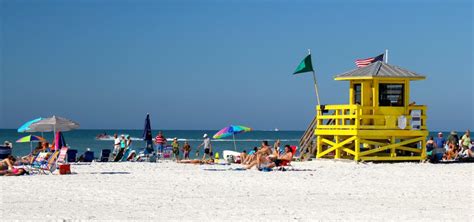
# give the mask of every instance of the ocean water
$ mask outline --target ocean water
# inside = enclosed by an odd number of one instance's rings
[[[98,134],[105,133],[112,136],[116,132],[119,136],[122,134],[127,134],[131,136],[132,140],[132,149],[139,151],[145,147],[145,143],[141,139],[143,130],[76,130],[74,131],[64,132],[65,141],[71,149],[77,149],[79,154],[84,152],[88,148],[95,152],[95,156],[98,157],[102,149],[113,149],[113,140],[97,140],[96,137]],[[299,140],[304,131],[253,131],[235,135],[236,141],[237,151],[249,150],[256,146],[260,146],[262,140],[268,140],[271,145],[276,139],[280,139],[282,144],[298,145]],[[162,130],[164,136],[170,140],[177,136],[181,146],[186,139],[191,146],[193,156],[198,145],[202,143],[203,137],[205,133],[212,137],[218,130]],[[2,129],[0,132],[0,142],[9,141],[13,143],[13,154],[17,156],[25,155],[30,152],[30,143],[17,143],[14,141],[30,133],[18,133],[12,129]],[[232,137],[212,141],[213,152],[217,151],[221,153],[224,150],[234,150],[234,145]],[[53,141],[53,133],[44,133],[43,135],[49,142]],[[153,130],[153,134],[155,137],[159,130]],[[41,136],[41,133],[32,133],[32,134]],[[33,142],[33,148],[37,145]],[[201,155],[204,149],[201,147]]]
[[[83,153],[88,148],[95,152],[95,156],[98,157],[102,149],[113,149],[113,140],[97,140],[96,137],[98,134],[105,133],[112,136],[115,132],[119,135],[124,134],[129,134],[132,138],[132,148],[138,151],[144,148],[145,144],[141,139],[143,130],[76,130],[74,131],[64,132],[65,141],[71,149],[77,149],[79,154]],[[285,144],[294,145],[298,145],[300,137],[303,135],[304,131],[253,131],[236,135],[236,141],[237,151],[250,150],[254,147],[259,146],[263,140],[267,140],[271,145],[278,139],[280,139],[283,147]],[[202,143],[202,137],[205,133],[211,136],[215,134],[218,130],[162,130],[164,136],[170,140],[169,143],[170,145],[172,138],[177,137],[181,146],[186,139],[190,144],[192,149],[191,153],[194,154],[198,145]],[[15,141],[20,138],[30,134],[26,133],[18,133],[12,129],[0,129],[0,144],[4,141],[9,141],[13,143],[13,154],[17,156],[25,155],[30,152],[30,143],[16,143]],[[216,140],[212,140],[213,151],[222,153],[223,150],[234,150],[234,145],[232,137]],[[50,143],[53,139],[53,133],[44,133],[43,135]],[[436,137],[438,132],[430,132],[430,136]],[[457,131],[459,138],[465,132]],[[158,133],[158,129],[153,131],[154,136]],[[449,134],[449,132],[444,132],[445,139]],[[34,133],[32,134],[41,136],[41,133]],[[201,146],[201,155],[204,149]],[[33,143],[33,149],[37,144]]]

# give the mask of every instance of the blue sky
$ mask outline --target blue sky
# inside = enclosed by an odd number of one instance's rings
[[[427,80],[414,82],[412,86],[412,100],[428,106],[429,130],[461,130],[473,127],[473,25],[472,21],[473,5],[471,1],[325,1],[190,1],[124,1],[90,0],[68,1],[55,0],[33,1],[2,0],[0,11],[1,26],[0,47],[0,128],[16,128],[27,120],[40,116],[60,115],[80,122],[83,128],[141,128],[147,112],[151,113],[153,127],[159,129],[217,129],[232,123],[246,125],[259,129],[305,129],[314,115],[315,99],[311,75],[290,75],[311,47],[320,88],[320,96],[323,104],[342,104],[348,102],[348,82],[333,81],[334,75],[353,69],[355,59],[375,56],[389,48],[389,62],[427,76]]]

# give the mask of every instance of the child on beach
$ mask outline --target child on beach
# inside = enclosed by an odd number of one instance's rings
[[[182,149],[183,149],[183,159],[189,160],[189,155],[191,151],[191,147],[187,141],[185,141],[185,142]]]
[[[178,161],[179,159],[179,143],[177,138],[176,137],[173,139],[172,146],[172,150],[175,160]]]

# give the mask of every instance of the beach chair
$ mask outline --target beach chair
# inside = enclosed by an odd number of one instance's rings
[[[67,162],[72,163],[72,162],[76,162],[76,156],[78,151],[74,149],[68,149],[67,154]]]
[[[102,162],[107,162],[109,161],[109,157],[111,153],[111,150],[109,149],[103,149],[102,148],[101,153],[99,161]]]
[[[33,172],[41,174],[51,174],[55,171],[57,167],[56,163],[59,152],[57,151],[53,153],[43,152],[39,153],[38,155],[33,162],[31,166],[30,172]]]
[[[86,151],[84,154],[84,160],[82,161],[87,162],[92,162],[94,159],[94,152],[92,151]]]
[[[291,165],[291,161],[287,161],[289,162],[283,162],[278,169],[279,170],[283,171],[287,170],[291,170],[295,168],[293,167],[295,166]],[[293,156],[294,159],[295,157],[295,155],[298,149],[298,147],[296,146],[289,146],[291,147],[291,151]]]
[[[68,147],[62,147],[59,152],[59,157],[58,155],[57,163],[66,163],[68,158],[67,159]]]
[[[0,160],[3,159],[7,158],[8,156],[12,154],[12,149],[9,147],[4,146],[0,146]]]

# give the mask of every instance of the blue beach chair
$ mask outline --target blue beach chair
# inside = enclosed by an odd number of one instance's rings
[[[12,154],[12,149],[9,147],[4,146],[0,146],[0,159],[4,159],[8,157],[8,156]]]
[[[94,159],[94,152],[92,151],[86,151],[84,154],[84,162],[92,162]]]
[[[67,162],[71,163],[76,162],[76,156],[78,151],[74,149],[69,149],[67,152]]]
[[[104,149],[102,150],[101,151],[100,162],[107,162],[109,161],[109,157],[111,153],[111,150],[109,149]]]

